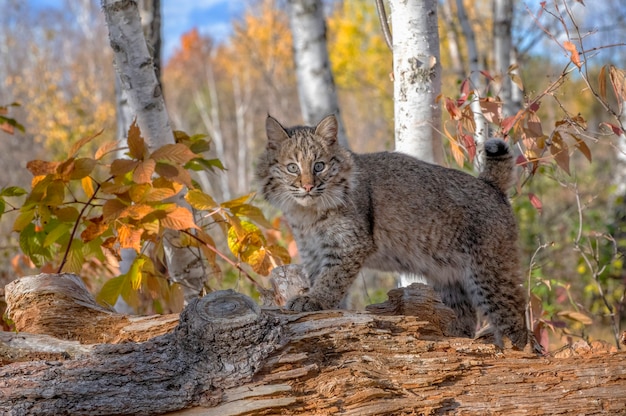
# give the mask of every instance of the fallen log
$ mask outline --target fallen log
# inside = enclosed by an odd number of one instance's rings
[[[175,329],[140,342],[86,345],[80,330],[83,315],[82,327],[92,325],[85,333],[97,333],[97,324],[110,319],[130,319],[99,308],[86,291],[79,296],[80,279],[70,275],[41,275],[12,283],[5,288],[12,318],[35,308],[42,316],[48,312],[37,302],[72,303],[74,319],[68,326],[71,341],[20,332],[0,336],[0,414],[16,415],[157,414],[171,412],[177,415],[300,415],[323,414],[369,415],[422,414],[483,414],[532,415],[555,414],[626,414],[626,354],[602,343],[579,343],[563,351],[559,357],[544,357],[528,352],[504,350],[476,340],[444,337],[441,325],[416,316],[399,316],[337,310],[300,314],[290,313],[274,308],[261,308],[249,298],[231,291],[214,292],[187,305]],[[405,306],[379,306],[375,309],[388,312],[395,309],[433,314],[441,306],[423,286],[397,291],[389,302],[405,302]],[[46,296],[36,296],[36,284],[27,280],[49,279],[44,285]],[[40,316],[38,330],[45,328],[44,321],[63,326],[63,322]],[[107,335],[107,339],[119,339],[120,327],[115,334]],[[62,334],[60,327],[43,332]],[[33,361],[26,361],[30,350]],[[28,324],[23,318],[15,323]]]

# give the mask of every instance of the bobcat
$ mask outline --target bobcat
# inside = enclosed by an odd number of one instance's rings
[[[491,139],[485,143],[486,159],[484,169],[477,178],[460,171],[427,163],[401,153],[356,154],[337,144],[337,120],[330,114],[315,127],[301,126],[286,128],[269,115],[266,121],[267,147],[257,166],[257,174],[265,199],[282,210],[294,234],[305,269],[312,281],[309,292],[290,300],[286,307],[295,311],[313,311],[334,308],[339,304],[362,267],[423,275],[457,316],[448,329],[449,335],[475,337],[478,310],[491,324],[496,344],[502,346],[502,335],[507,336],[521,350],[529,340],[524,318],[525,298],[522,287],[517,242],[517,225],[506,193],[512,182],[514,162],[508,146],[501,140]]]

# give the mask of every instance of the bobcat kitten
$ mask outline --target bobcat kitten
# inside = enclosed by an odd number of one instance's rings
[[[508,147],[503,141],[491,139],[485,143],[486,160],[483,172],[476,178],[463,172],[427,163],[401,153],[354,154],[337,143],[337,121],[332,115],[325,118],[315,127],[299,126],[286,128],[269,115],[266,121],[267,147],[258,164],[257,171],[264,197],[283,212],[293,231],[305,269],[312,283],[309,293],[289,300],[287,307],[295,311],[311,311],[334,308],[339,304],[362,267],[423,275],[457,316],[448,331],[450,335],[474,337],[477,320],[477,310],[487,318],[493,327],[496,343],[502,347],[502,335],[506,335],[520,350],[528,343],[524,317],[525,297],[521,285],[521,274],[518,256],[516,222],[505,193],[511,184],[514,162]]]

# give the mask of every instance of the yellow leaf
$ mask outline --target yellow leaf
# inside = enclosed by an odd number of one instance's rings
[[[198,210],[210,210],[216,208],[218,205],[211,196],[207,194],[200,190],[193,189],[188,192],[185,196],[185,200],[194,208]]]
[[[562,311],[557,314],[561,316],[577,321],[583,324],[584,325],[590,325],[594,322],[591,318],[584,314],[580,312],[574,311]]]
[[[222,203],[221,206],[225,208],[232,208],[243,204],[247,202],[253,194],[252,193],[250,194],[244,195],[242,196],[226,202]]]
[[[452,136],[447,130],[445,123],[443,125],[444,133],[449,140],[452,155],[456,162],[458,166],[463,166],[465,157],[457,141],[457,139]]]
[[[81,184],[82,188],[85,193],[86,196],[89,197],[93,196],[95,194],[95,190],[93,186],[93,180],[88,176],[86,176],[81,179]]]

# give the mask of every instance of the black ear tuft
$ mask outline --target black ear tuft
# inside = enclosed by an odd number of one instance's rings
[[[499,139],[489,139],[484,143],[484,147],[486,156],[491,157],[503,156],[509,153],[509,148],[507,144],[503,141]]]

